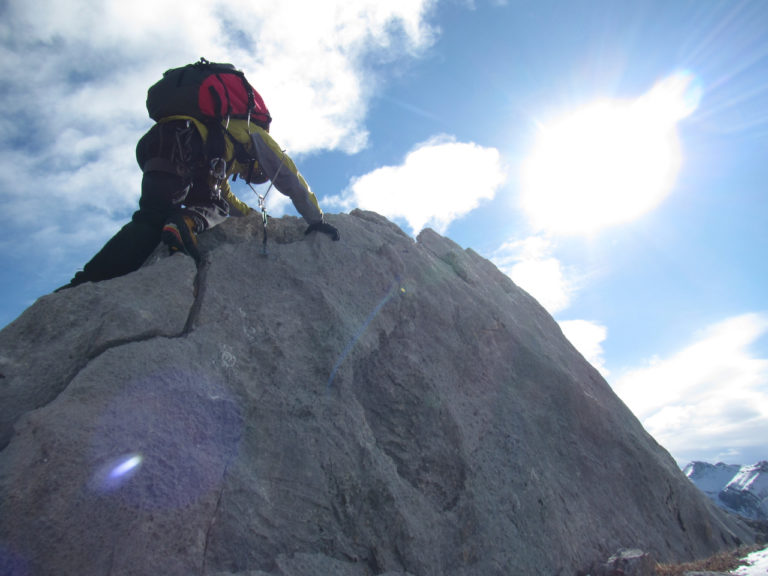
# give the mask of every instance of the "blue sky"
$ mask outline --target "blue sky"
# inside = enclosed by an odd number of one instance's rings
[[[243,69],[267,102],[274,118],[272,133],[293,157],[328,213],[359,207],[383,213],[414,236],[426,225],[491,259],[551,312],[571,340],[599,370],[649,430],[682,465],[693,459],[745,464],[768,458],[768,299],[766,295],[768,236],[768,3],[761,1],[692,1],[314,0],[190,2],[11,0],[0,5],[0,151],[0,267],[0,327],[12,321],[37,298],[65,283],[136,210],[141,175],[134,161],[135,142],[150,125],[144,105],[147,88],[167,69],[205,58],[230,62]],[[269,194],[271,215],[293,210],[276,194]],[[237,194],[255,206],[251,191],[236,187]]]

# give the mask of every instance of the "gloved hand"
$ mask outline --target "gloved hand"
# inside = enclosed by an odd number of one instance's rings
[[[331,237],[333,241],[338,241],[340,237],[339,231],[333,226],[325,222],[321,221],[309,225],[305,232],[305,236],[313,232],[318,231],[327,234]]]

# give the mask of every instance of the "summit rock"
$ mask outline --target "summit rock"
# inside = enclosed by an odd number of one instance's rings
[[[43,296],[0,334],[0,573],[18,575],[317,576],[411,575],[416,576],[571,575],[587,569],[621,549],[641,549],[661,561],[690,560],[754,540],[753,532],[737,518],[718,508],[686,478],[669,454],[656,443],[598,373],[564,337],[556,322],[538,303],[484,258],[427,229],[415,240],[374,212],[328,215],[342,235],[339,243],[319,234],[304,236],[304,222],[290,217],[270,220],[266,255],[262,252],[260,215],[231,220],[199,237],[205,260],[198,270],[188,257],[157,252],[143,268],[128,276]]]

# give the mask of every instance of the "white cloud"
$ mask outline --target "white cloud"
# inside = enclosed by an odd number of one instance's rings
[[[373,211],[392,219],[401,218],[405,219],[413,232],[417,233],[428,226],[441,233],[453,222],[475,209],[482,202],[493,198],[499,187],[504,183],[506,176],[498,150],[494,148],[485,148],[477,144],[458,142],[453,137],[439,136],[420,144],[408,154],[402,165],[382,167],[353,180],[341,196],[325,202],[346,209],[357,207]]]
[[[367,72],[363,60],[371,55],[379,62],[401,57],[417,55],[434,40],[434,33],[424,20],[432,4],[431,0],[380,2],[373,0],[350,2],[343,0],[316,2],[306,0],[302,2],[262,3],[262,7],[254,17],[262,23],[257,40],[251,50],[234,49],[240,67],[247,71],[254,70],[254,78],[259,78],[257,86],[264,97],[274,118],[274,131],[280,142],[295,152],[322,149],[338,149],[355,153],[367,143],[367,133],[362,125],[367,109],[367,100],[377,83],[375,75]],[[250,0],[239,6],[246,15],[253,10]]]
[[[651,360],[644,366],[626,371],[613,383],[613,388],[641,420],[652,435],[681,462],[694,458],[715,460],[728,456],[730,461],[753,458],[759,453],[764,460],[768,454],[768,359],[757,356],[751,350],[758,339],[768,333],[768,314],[746,314],[732,317],[708,327],[692,343],[668,358]]]
[[[576,286],[571,274],[553,254],[554,248],[550,240],[542,236],[532,236],[522,240],[509,241],[496,250],[492,257],[492,261],[517,284],[538,300],[540,304],[553,315],[569,307]]]
[[[602,344],[606,339],[607,335],[607,327],[587,320],[571,320],[558,322],[565,336],[586,359],[591,364],[605,377],[610,374],[605,365],[604,351]]]
[[[434,41],[435,32],[425,20],[435,0],[356,0],[286,0],[278,3],[261,0],[226,0],[214,3],[193,3],[170,0],[103,1],[14,0],[4,5],[0,33],[0,74],[3,78],[2,117],[0,121],[0,191],[4,208],[0,228],[10,231],[31,224],[55,204],[57,216],[44,225],[46,239],[61,248],[93,240],[92,230],[102,230],[107,239],[138,205],[140,175],[133,152],[138,139],[151,124],[144,106],[147,89],[166,69],[192,62],[203,56],[210,60],[231,62],[243,70],[265,98],[274,118],[273,135],[293,155],[333,149],[354,152],[367,144],[365,121],[369,95],[379,79],[374,63],[415,58]],[[77,233],[85,211],[92,226]]]

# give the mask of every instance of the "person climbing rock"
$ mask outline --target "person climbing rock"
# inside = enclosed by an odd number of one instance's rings
[[[315,196],[292,160],[268,133],[272,119],[260,95],[250,85],[241,72],[229,64],[218,64],[202,59],[197,63],[166,71],[162,79],[148,90],[147,107],[151,118],[156,122],[137,144],[136,157],[143,174],[139,207],[132,217],[73,278],[70,283],[58,289],[70,288],[86,282],[97,282],[127,274],[138,269],[161,241],[173,252],[184,252],[199,262],[201,257],[196,235],[221,223],[229,216],[244,216],[253,210],[232,193],[229,179],[240,177],[249,184],[270,181],[278,191],[288,196],[308,225],[306,233],[321,232],[339,240],[339,231],[327,222]]]

